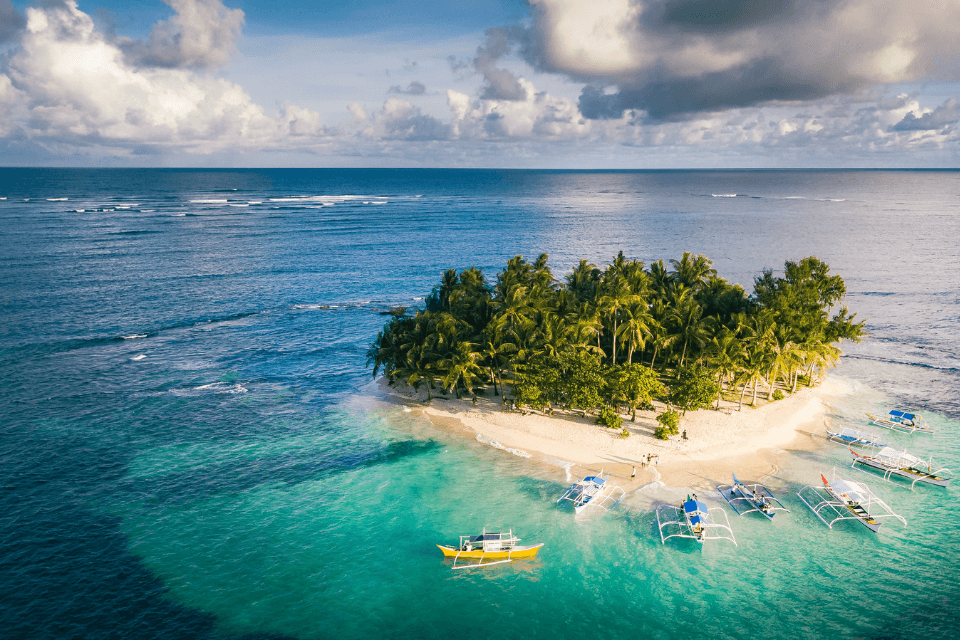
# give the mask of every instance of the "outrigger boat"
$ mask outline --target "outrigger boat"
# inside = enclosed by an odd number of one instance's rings
[[[850,449],[853,459],[852,468],[859,464],[864,467],[870,467],[883,472],[883,479],[889,481],[893,475],[899,476],[911,480],[911,491],[918,481],[946,488],[952,478],[944,478],[941,473],[952,473],[949,469],[934,466],[932,458],[924,460],[905,451],[898,451],[891,447],[886,447],[871,455],[861,454]]]
[[[586,511],[588,507],[596,507],[604,510],[608,510],[617,504],[625,494],[624,488],[608,484],[609,473],[604,477],[601,469],[600,475],[586,477],[570,486],[557,500],[557,504],[564,500],[573,502],[575,514],[579,516]]]
[[[660,505],[656,512],[662,543],[673,537],[692,538],[702,545],[706,540],[721,539],[730,541],[737,545],[725,511],[720,507],[709,508],[694,494],[681,503],[679,507],[671,505]],[[676,526],[677,532],[664,536],[664,527]],[[674,517],[676,519],[664,521],[663,518]],[[719,522],[721,515],[723,522]],[[683,520],[679,519],[682,514]]]
[[[919,432],[923,433],[934,434],[935,430],[930,427],[923,419],[922,416],[901,411],[891,410],[887,416],[881,417],[876,417],[868,413],[866,414],[873,424],[887,428],[904,432],[912,433]]]
[[[453,569],[480,567],[511,562],[515,559],[534,557],[543,545],[542,543],[536,545],[522,546],[516,544],[521,540],[512,534],[512,530],[506,533],[494,532],[488,532],[484,530],[480,536],[460,536],[460,543],[458,547],[446,545],[437,545],[445,557],[454,557]],[[457,562],[462,559],[477,561],[457,566]]]
[[[829,441],[848,446],[857,446],[867,448],[882,448],[886,446],[885,438],[881,435],[870,431],[846,427],[838,431],[825,430],[828,436]]]
[[[738,515],[756,511],[772,521],[778,510],[790,512],[763,484],[745,484],[740,482],[733,472],[733,485],[720,485],[716,488]]]
[[[855,519],[875,533],[883,524],[877,520],[883,518],[894,518],[906,525],[906,519],[892,511],[890,507],[870,491],[864,484],[840,478],[835,475],[831,483],[821,473],[822,487],[813,485],[804,487],[797,494],[804,503],[830,528],[838,520]],[[823,512],[827,512],[826,518]]]

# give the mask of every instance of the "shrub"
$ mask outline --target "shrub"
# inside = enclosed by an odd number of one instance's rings
[[[608,406],[606,406],[601,409],[599,416],[596,420],[596,424],[604,425],[609,428],[621,428],[622,423],[622,419],[618,412]]]
[[[668,435],[677,435],[679,431],[680,414],[672,409],[659,414],[656,418],[657,422],[662,426],[657,428],[663,428]]]
[[[774,392],[773,396],[773,400],[776,401],[782,400],[784,398],[784,394],[782,390],[778,389],[777,388]]]
[[[625,428],[624,427],[621,431],[620,436],[619,436],[621,439],[630,437],[630,432]]]
[[[667,440],[669,436],[669,428],[660,426],[654,429],[654,436],[658,439]]]

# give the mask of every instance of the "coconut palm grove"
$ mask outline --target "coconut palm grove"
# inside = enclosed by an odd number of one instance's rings
[[[506,405],[552,411],[556,409],[598,412],[598,423],[619,428],[624,406],[635,420],[637,410],[658,399],[671,408],[658,416],[658,438],[677,432],[679,413],[718,404],[725,392],[741,406],[749,388],[753,405],[761,389],[771,401],[796,390],[798,383],[814,384],[823,370],[838,363],[841,339],[860,341],[864,326],[841,304],[845,283],[815,256],[785,263],[782,278],[765,269],[755,280],[752,294],[718,276],[709,258],[685,252],[680,259],[650,263],[626,259],[622,252],[603,270],[584,260],[561,280],[553,275],[545,253],[531,263],[518,255],[489,283],[480,269],[447,270],[420,309],[391,308],[392,320],[379,332],[368,353],[375,377],[382,368],[389,384],[405,383],[430,398],[437,388],[458,396],[491,393]]]

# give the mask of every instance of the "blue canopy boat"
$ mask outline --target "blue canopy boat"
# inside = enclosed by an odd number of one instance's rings
[[[681,503],[680,507],[669,505],[660,505],[657,509],[657,517],[662,543],[672,537],[692,538],[702,545],[706,540],[715,539],[724,539],[737,544],[729,524],[725,511],[720,507],[710,508],[694,494]],[[677,531],[664,536],[664,527],[675,527]],[[672,516],[676,519],[663,521],[663,518]],[[679,520],[682,514],[684,520]],[[722,516],[723,522],[719,522]]]
[[[936,431],[929,426],[920,415],[905,412],[892,409],[886,417],[876,417],[868,413],[866,414],[873,424],[891,429],[910,433],[919,432],[932,434]]]

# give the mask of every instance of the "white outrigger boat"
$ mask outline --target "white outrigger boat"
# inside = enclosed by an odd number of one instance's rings
[[[544,543],[526,546],[516,545],[521,540],[512,534],[512,530],[506,533],[494,532],[488,532],[484,529],[480,536],[460,536],[460,543],[458,547],[447,545],[436,545],[442,552],[445,558],[450,557],[454,558],[452,569],[472,568],[512,562],[514,559],[535,557]],[[458,565],[457,562],[462,559],[475,560],[476,562]]]
[[[883,427],[904,432],[913,433],[918,432],[923,433],[934,434],[935,430],[928,425],[921,416],[896,410],[891,410],[887,416],[879,417],[874,416],[868,413],[866,414],[873,424]]]
[[[885,518],[894,518],[900,521],[906,526],[906,520],[897,514],[862,483],[840,478],[835,475],[832,482],[827,480],[821,473],[822,486],[805,486],[796,495],[830,528],[839,520],[853,519],[858,521],[874,533],[878,532],[882,524],[878,519]]]
[[[922,482],[936,486],[946,487],[952,479],[943,477],[941,473],[952,473],[949,469],[942,467],[935,467],[932,458],[924,460],[904,450],[899,451],[891,447],[886,447],[877,452],[869,455],[859,453],[850,449],[853,460],[852,467],[859,465],[872,468],[883,472],[883,479],[892,482],[891,477],[895,475],[911,481],[910,489],[913,489],[917,482]]]
[[[752,484],[745,484],[740,482],[734,472],[732,485],[720,485],[716,488],[738,515],[756,511],[772,521],[778,510],[790,512],[764,485],[758,483]]]
[[[602,469],[600,475],[586,477],[570,486],[557,500],[557,504],[565,500],[573,502],[575,514],[580,517],[589,507],[595,507],[606,511],[616,505],[626,493],[622,487],[611,485],[607,482],[609,475],[603,476]]]
[[[727,540],[737,544],[725,511],[720,507],[709,508],[694,494],[681,503],[679,507],[671,505],[660,505],[656,511],[661,540],[664,545],[666,540],[673,537],[692,538],[702,545],[707,540]],[[664,536],[664,527],[675,526],[677,531]],[[664,518],[675,518],[664,522]],[[722,515],[723,523],[719,522]]]
[[[882,448],[887,446],[885,439],[881,434],[876,433],[866,430],[846,427],[838,431],[825,430],[828,436],[828,441],[847,446],[857,446],[867,448]]]

